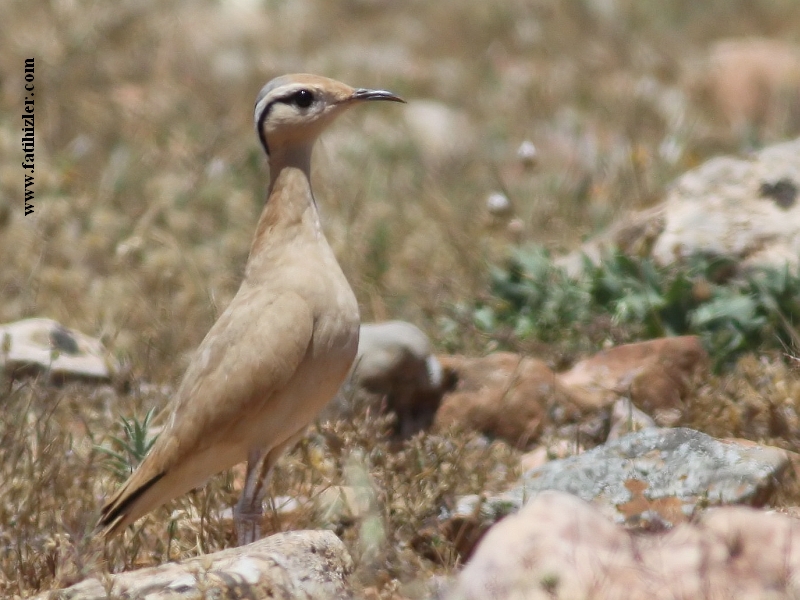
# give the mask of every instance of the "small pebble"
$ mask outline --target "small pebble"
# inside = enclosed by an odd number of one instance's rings
[[[524,140],[517,149],[517,156],[524,166],[529,167],[535,166],[538,158],[538,152],[534,144],[528,140]]]
[[[511,201],[502,193],[497,192],[490,194],[486,201],[486,206],[489,213],[495,216],[508,216],[512,211]]]

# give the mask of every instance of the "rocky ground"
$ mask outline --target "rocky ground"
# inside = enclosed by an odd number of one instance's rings
[[[603,598],[796,597],[798,559],[793,548],[798,529],[794,506],[800,457],[789,449],[798,431],[800,416],[793,400],[769,408],[771,433],[783,438],[784,449],[738,437],[716,438],[688,426],[700,389],[712,382],[711,359],[697,336],[668,337],[611,347],[557,372],[535,357],[499,351],[485,356],[436,355],[425,333],[408,322],[363,323],[358,357],[348,381],[320,419],[325,422],[348,421],[370,413],[392,418],[386,438],[401,446],[410,439],[466,431],[479,433],[477,440],[499,440],[524,452],[516,457],[520,477],[501,490],[456,497],[412,537],[412,546],[425,555],[444,537],[465,566],[452,580],[429,580],[426,594],[449,598]],[[99,598],[110,592],[181,598],[203,587],[225,590],[230,597],[252,597],[279,588],[286,597],[320,598],[353,594],[348,580],[354,565],[346,547],[334,536],[303,532],[294,535],[278,534],[256,544],[167,567],[158,567],[82,582],[70,590],[73,598]],[[689,206],[696,219],[673,228],[687,236],[670,259],[693,253],[732,254],[751,250],[754,244],[733,240],[734,236],[757,236],[765,246],[789,248],[800,232],[790,219],[800,175],[796,142],[766,149],[758,156],[770,169],[753,168],[742,161],[741,178],[724,177],[725,194],[707,189],[718,177],[713,162],[677,180],[674,194],[653,212],[662,225],[661,237]],[[100,343],[50,320],[32,319],[3,327],[5,370],[17,375],[48,376],[52,382],[79,379],[100,384],[125,377]],[[327,486],[275,508],[278,518],[292,519],[301,502],[311,503],[328,522],[344,523],[369,519],[374,499],[368,475],[343,486]],[[771,206],[761,228],[742,228],[740,211],[748,210],[740,188],[749,188],[756,200]],[[777,179],[785,193],[776,210],[765,192],[766,180]],[[764,253],[783,268],[797,269],[785,260],[786,252]],[[738,257],[741,271],[756,268],[743,256]],[[625,249],[611,237],[601,242]],[[734,212],[725,220],[722,206]]]
[[[139,597],[476,598],[796,598],[800,379],[798,375],[800,128],[799,6],[792,1],[758,0],[749,3],[499,2],[388,3],[362,0],[210,3],[125,1],[107,6],[78,2],[11,2],[0,7],[0,247],[0,402],[0,597],[46,597],[58,589],[71,598]],[[241,468],[221,474],[106,544],[94,532],[99,506],[142,457],[160,428],[166,406],[192,352],[238,286],[268,175],[251,128],[255,92],[272,76],[293,71],[318,72],[356,85],[389,88],[409,100],[396,114],[355,114],[325,135],[315,157],[315,188],[328,238],[358,297],[364,323],[358,363],[339,395],[274,471],[263,541],[235,549],[230,509],[241,489]],[[36,156],[35,213],[23,214],[19,112],[24,105],[25,59],[35,58]]]

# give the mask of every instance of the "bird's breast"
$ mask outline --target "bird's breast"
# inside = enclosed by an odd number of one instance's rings
[[[357,300],[331,249],[323,237],[315,244],[306,242],[303,260],[294,262],[293,266],[276,279],[307,303],[313,315],[313,330],[307,353],[277,402],[272,403],[270,413],[264,415],[264,427],[260,431],[267,434],[264,441],[271,445],[279,441],[274,427],[281,422],[281,437],[295,432],[308,425],[334,396],[344,382],[357,353],[360,319]]]
[[[328,272],[330,277],[336,279],[319,298],[315,314],[315,320],[311,351],[315,360],[328,366],[336,373],[337,389],[344,379],[357,353],[360,318],[358,306],[354,293],[336,264],[338,274]]]

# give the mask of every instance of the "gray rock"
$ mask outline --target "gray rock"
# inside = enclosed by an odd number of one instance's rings
[[[607,439],[609,441],[618,439],[629,433],[642,430],[648,428],[654,428],[657,426],[653,418],[648,415],[634,406],[630,399],[626,398],[621,398],[612,405],[610,420],[610,430]]]
[[[763,447],[741,440],[720,440],[687,428],[648,428],[628,435],[576,456],[550,462],[524,474],[518,486],[505,493],[483,501],[475,495],[462,498],[450,519],[470,521],[473,528],[484,529],[502,517],[517,510],[546,489],[562,491],[592,502],[618,523],[650,529],[659,529],[687,521],[700,507],[708,505],[741,504],[761,505],[768,501],[775,489],[775,485],[790,463],[786,451],[772,447]]]
[[[385,404],[384,408],[397,414],[396,433],[405,438],[429,427],[440,404],[443,392],[442,369],[436,357],[432,355],[430,343],[426,335],[414,325],[399,320],[379,323],[369,323],[361,325],[358,354],[348,379],[337,397],[323,413],[323,418],[345,418],[370,406]]]
[[[61,381],[73,379],[107,382],[119,371],[119,367],[106,351],[100,341],[68,328],[53,320],[41,318],[32,318],[0,326],[0,368],[12,376],[33,375],[45,372],[52,381]]]

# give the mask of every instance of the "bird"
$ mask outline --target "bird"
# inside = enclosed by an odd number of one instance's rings
[[[297,441],[320,410],[333,398],[349,372],[357,352],[360,320],[357,300],[324,235],[310,177],[312,149],[317,138],[336,118],[353,106],[374,101],[406,102],[387,90],[354,88],[335,80],[313,74],[291,74],[272,79],[258,92],[253,116],[257,137],[268,159],[270,178],[266,202],[259,217],[239,291],[200,343],[168,407],[169,418],[151,450],[116,493],[103,505],[98,525],[108,539],[157,507],[203,484],[209,476],[247,460],[244,489],[233,511],[238,546],[259,540],[268,475],[282,453]]]

